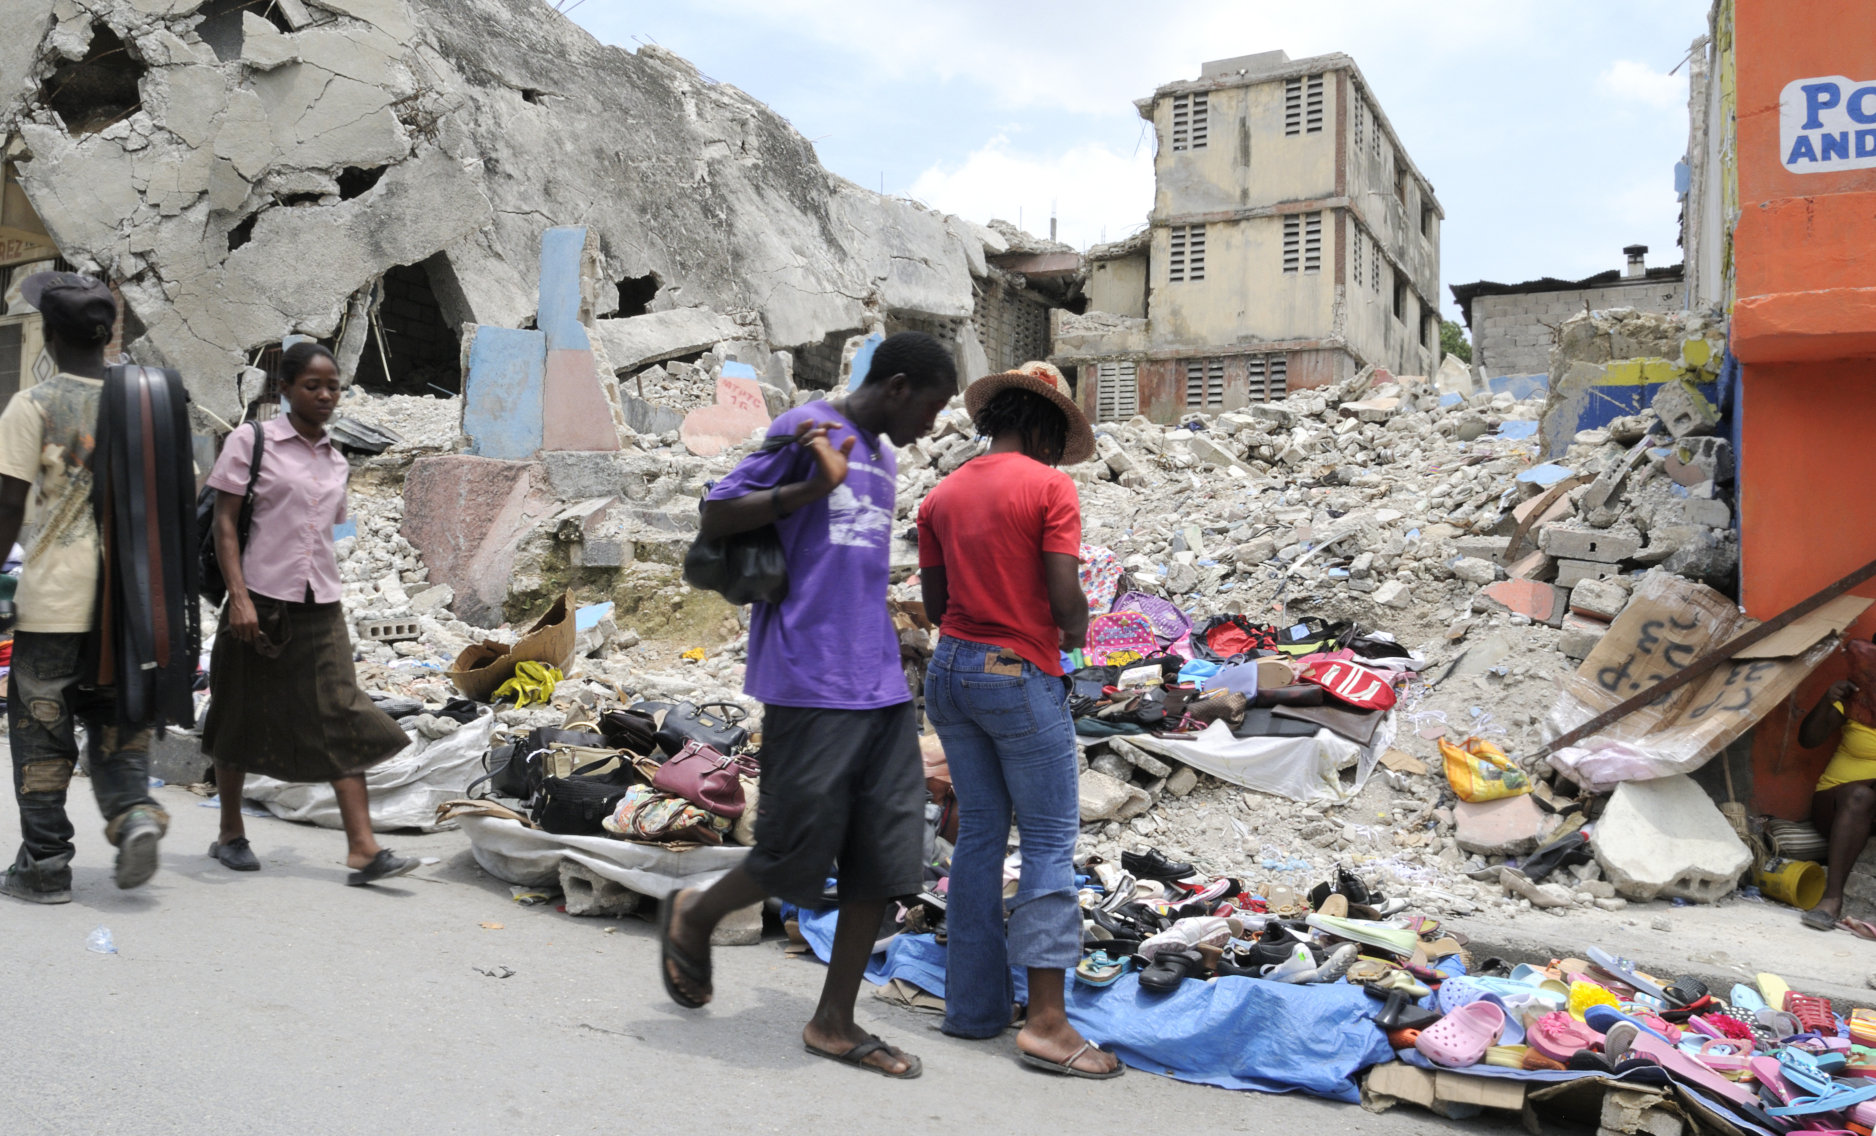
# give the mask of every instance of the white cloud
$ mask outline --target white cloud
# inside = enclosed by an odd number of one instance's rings
[[[1051,208],[1058,211],[1058,239],[1079,248],[1120,239],[1146,222],[1154,191],[1152,141],[1144,138],[1135,153],[1124,153],[1100,144],[1079,145],[1054,154],[1016,149],[1007,137],[999,134],[954,167],[933,164],[915,179],[910,194],[929,205],[979,223],[998,217],[1019,224],[1032,233],[1046,236]]]
[[[1597,89],[1602,93],[1645,110],[1684,110],[1688,99],[1688,79],[1686,73],[1664,74],[1648,64],[1634,60],[1617,60],[1597,77]]]

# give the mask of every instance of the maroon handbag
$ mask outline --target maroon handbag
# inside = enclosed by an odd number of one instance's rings
[[[728,757],[704,743],[694,741],[688,743],[676,754],[659,766],[652,780],[652,788],[678,796],[719,816],[734,820],[741,816],[746,806],[746,798],[739,777],[759,777],[759,767],[748,757]]]

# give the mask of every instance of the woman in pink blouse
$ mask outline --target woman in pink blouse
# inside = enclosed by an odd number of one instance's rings
[[[293,782],[330,781],[336,794],[348,842],[349,885],[363,885],[407,873],[418,863],[379,846],[371,829],[364,771],[404,749],[408,738],[357,686],[334,546],[333,526],[346,518],[347,463],[325,432],[342,390],[337,364],[326,347],[302,341],[284,352],[278,380],[290,410],[262,424],[260,470],[251,501],[251,526],[244,548],[238,530],[256,441],[251,426],[231,433],[208,483],[218,491],[214,538],[229,594],[211,656],[212,698],[203,731],[204,748],[215,761],[221,808],[220,836],[208,853],[233,871],[254,871],[261,867],[245,835],[241,805],[247,771]]]

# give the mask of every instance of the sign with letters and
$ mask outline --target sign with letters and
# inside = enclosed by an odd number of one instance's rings
[[[1855,81],[1841,76],[1794,79],[1782,89],[1780,101],[1780,140],[1782,165],[1793,174],[1824,173],[1876,168],[1876,80]]]

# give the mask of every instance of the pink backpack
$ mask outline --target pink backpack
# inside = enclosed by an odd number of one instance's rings
[[[1084,654],[1090,665],[1106,665],[1109,656],[1124,651],[1134,652],[1143,658],[1159,654],[1158,641],[1152,624],[1145,614],[1137,611],[1122,611],[1096,615],[1090,620]]]

